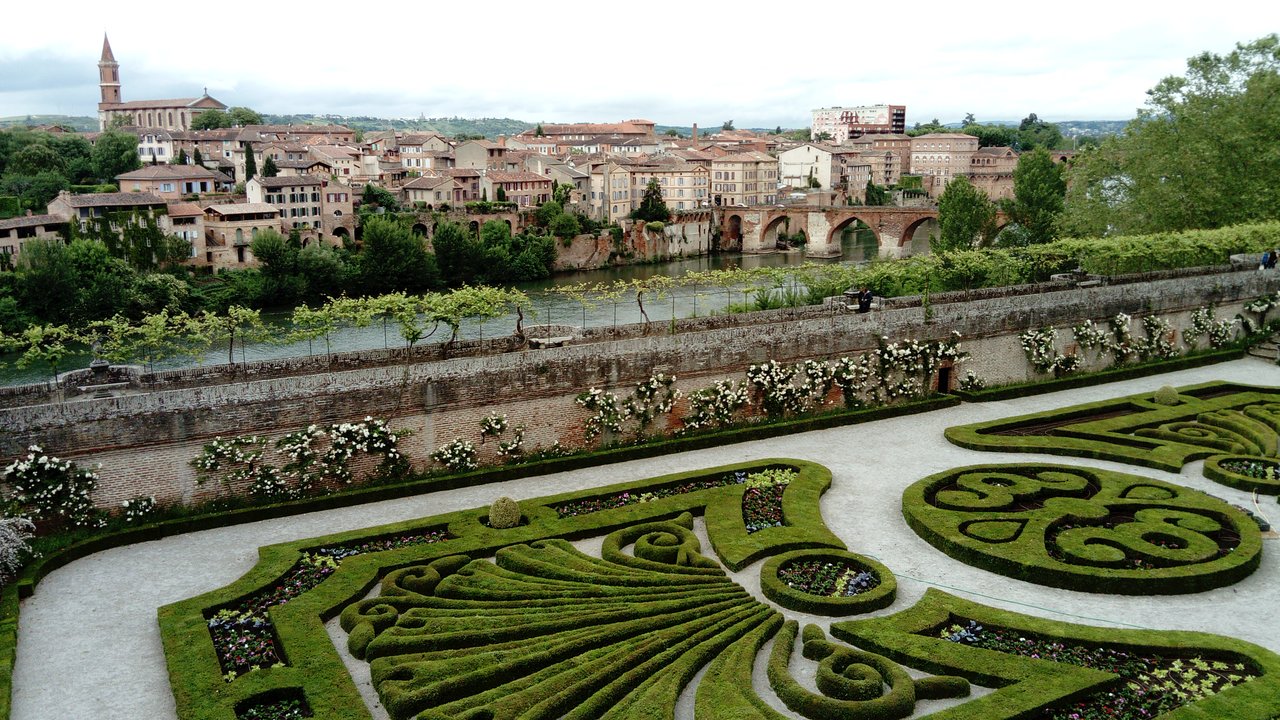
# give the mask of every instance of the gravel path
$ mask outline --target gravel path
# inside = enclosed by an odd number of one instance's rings
[[[899,598],[889,613],[909,607],[932,585],[987,604],[1030,614],[1090,624],[1207,631],[1240,638],[1280,652],[1280,625],[1270,613],[1280,602],[1280,545],[1267,540],[1261,569],[1235,586],[1198,594],[1166,597],[1107,596],[1045,588],[974,569],[950,559],[918,538],[901,518],[900,497],[903,488],[927,475],[961,465],[984,463],[1061,462],[1101,467],[1177,482],[1252,508],[1250,495],[1204,480],[1197,462],[1174,474],[1102,461],[1029,454],[982,453],[951,446],[941,435],[945,427],[1153,390],[1161,386],[1224,380],[1280,387],[1280,368],[1252,358],[1159,376],[1007,401],[964,405],[925,414],[439,493],[188,534],[97,553],[51,573],[23,605],[14,680],[12,720],[75,718],[168,720],[175,717],[156,619],[157,607],[229,584],[254,566],[260,546],[481,506],[502,493],[520,499],[764,457],[791,457],[823,463],[833,471],[834,483],[821,502],[826,523],[854,550],[881,559],[899,578]],[[1272,498],[1261,498],[1261,509],[1272,521],[1280,522],[1280,508]]]

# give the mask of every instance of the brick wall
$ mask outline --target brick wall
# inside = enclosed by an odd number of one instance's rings
[[[506,412],[511,427],[525,425],[528,450],[558,441],[567,446],[580,445],[586,412],[573,403],[574,396],[591,387],[609,388],[626,397],[633,384],[658,371],[677,375],[686,393],[722,378],[742,379],[746,366],[772,359],[787,362],[852,354],[875,348],[877,338],[940,340],[956,329],[973,359],[964,366],[992,384],[1034,378],[1016,337],[1021,330],[1048,325],[1059,328],[1059,349],[1069,351],[1070,326],[1088,318],[1101,322],[1121,311],[1139,317],[1151,312],[1171,320],[1176,328],[1187,328],[1191,311],[1205,304],[1216,303],[1220,319],[1234,317],[1244,302],[1280,289],[1276,275],[1247,271],[1159,279],[1089,288],[979,297],[934,295],[928,308],[915,304],[861,315],[844,312],[833,305],[679,321],[674,335],[664,323],[589,330],[582,339],[562,348],[510,351],[507,339],[460,347],[446,357],[438,345],[420,349],[411,365],[382,353],[355,353],[339,357],[332,372],[307,372],[309,359],[251,366],[233,381],[208,368],[157,375],[150,387],[112,398],[76,400],[0,408],[0,457],[7,461],[33,442],[82,464],[102,463],[102,482],[95,501],[106,507],[137,495],[154,495],[163,502],[189,502],[236,490],[208,484],[197,487],[189,463],[210,438],[253,433],[274,439],[312,423],[354,421],[370,415],[414,433],[402,443],[404,455],[421,468],[435,448],[460,436],[478,443],[482,461],[496,456],[496,440],[480,443],[480,418],[493,411]]]

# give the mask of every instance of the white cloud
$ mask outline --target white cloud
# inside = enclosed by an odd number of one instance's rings
[[[494,0],[481,5],[392,1],[369,6],[329,3],[309,6],[292,17],[243,1],[155,4],[128,0],[107,5],[76,0],[60,5],[54,23],[46,6],[27,3],[6,10],[6,43],[0,50],[0,116],[41,113],[94,114],[96,67],[103,30],[110,34],[127,99],[198,95],[204,88],[224,102],[276,113],[305,112],[398,116],[514,117],[530,121],[615,120],[642,116],[664,124],[735,122],[738,126],[807,126],[811,109],[823,106],[886,102],[907,104],[909,122],[960,119],[967,111],[985,119],[1017,119],[1031,112],[1048,119],[1110,119],[1130,117],[1148,89],[1166,75],[1183,73],[1187,57],[1206,51],[1222,53],[1280,26],[1280,12],[1270,2],[1236,2],[1231,12],[1209,13],[1094,0],[1048,6],[1004,6],[1000,12],[969,10],[953,2],[921,2],[873,11],[827,0],[797,6],[655,2],[638,5],[576,2],[528,3]]]

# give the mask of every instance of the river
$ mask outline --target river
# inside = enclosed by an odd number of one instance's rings
[[[799,250],[759,255],[729,253],[680,259],[659,263],[621,266],[557,274],[549,279],[517,286],[529,295],[534,306],[526,312],[525,325],[550,324],[597,327],[644,321],[633,291],[614,299],[598,298],[582,303],[549,289],[556,286],[579,283],[606,284],[661,275],[679,277],[688,273],[737,267],[746,269],[794,266],[809,262],[861,262],[874,254],[875,240],[867,232],[847,236],[842,244],[843,258],[831,260],[809,259]],[[729,304],[743,305],[753,299],[741,289],[681,286],[665,292],[661,297],[644,297],[646,311],[652,322],[722,313]],[[405,344],[394,322],[379,322],[367,327],[343,327],[331,334],[329,349],[335,352],[401,347]],[[324,340],[311,341],[250,343],[246,347],[236,346],[235,359],[237,363],[326,353]],[[48,366],[17,368],[17,355],[7,355],[0,366],[0,386],[42,382],[51,379]],[[515,313],[481,322],[463,322],[458,338],[467,339],[508,335],[515,331]],[[177,357],[155,362],[155,369],[175,369],[228,362],[226,346],[201,358]],[[262,317],[276,337],[284,337],[289,331],[289,311],[263,311]],[[64,358],[59,371],[87,367],[92,355],[86,352]],[[433,335],[419,342],[440,342],[448,339],[448,329],[442,325]]]

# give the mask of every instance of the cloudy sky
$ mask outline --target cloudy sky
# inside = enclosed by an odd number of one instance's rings
[[[120,66],[125,101],[197,96],[205,89],[220,101],[271,113],[307,112],[390,117],[509,117],[533,122],[612,121],[643,116],[662,125],[714,125],[732,119],[738,127],[807,127],[812,109],[826,106],[889,103],[907,105],[908,122],[957,121],[970,111],[980,120],[1019,119],[1033,112],[1049,120],[1128,119],[1158,79],[1184,73],[1187,58],[1204,51],[1222,53],[1280,28],[1280,2],[1258,0],[1230,3],[1230,12],[1200,12],[1204,5],[1175,0],[1152,9],[1124,0],[991,4],[921,1],[861,12],[852,2],[765,3],[651,2],[638,3],[532,2],[322,2],[281,6],[232,0],[155,3],[70,1],[53,4],[24,2],[5,8],[6,30],[0,49],[0,117],[30,114],[95,115],[98,97],[96,64],[105,30]],[[263,11],[267,8],[298,7],[297,15]]]

